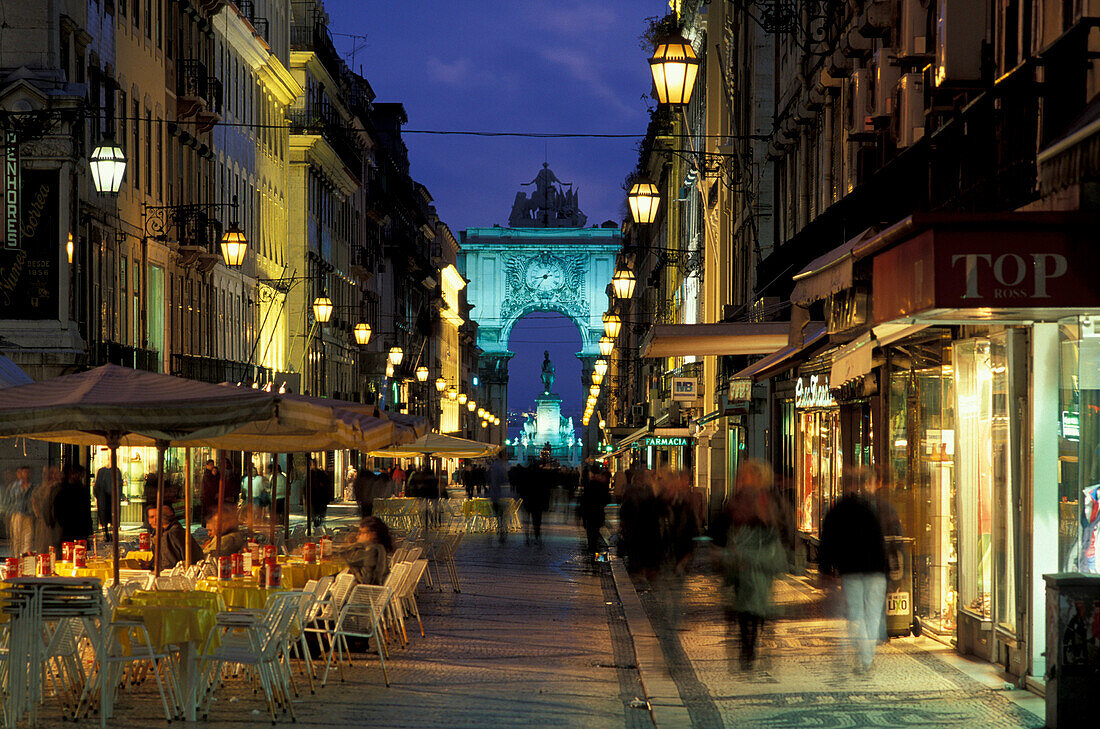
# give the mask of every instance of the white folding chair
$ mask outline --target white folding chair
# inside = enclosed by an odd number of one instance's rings
[[[322,686],[326,684],[329,671],[334,660],[340,665],[340,661],[335,655],[336,645],[342,643],[346,645],[346,637],[358,637],[368,640],[373,639],[377,648],[386,686],[390,686],[385,661],[385,653],[381,632],[381,622],[392,593],[384,586],[356,585],[342,608],[334,630],[334,640],[328,655]],[[343,677],[341,668],[341,682]]]

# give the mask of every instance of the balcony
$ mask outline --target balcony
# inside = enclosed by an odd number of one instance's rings
[[[269,22],[267,18],[257,16],[254,0],[234,0],[241,15],[251,24],[258,35],[266,42],[270,42],[269,37]]]
[[[90,365],[97,366],[109,363],[133,369],[155,372],[160,372],[160,356],[158,351],[128,346],[115,342],[99,342],[94,350],[90,352]]]
[[[171,374],[177,376],[204,382],[217,383],[225,382],[249,385],[253,384],[264,385],[273,381],[272,369],[251,364],[204,356],[185,354],[173,354],[171,360]]]
[[[176,82],[177,114],[181,119],[202,114],[201,123],[208,123],[209,116],[214,115],[220,120],[222,83],[210,84],[215,80],[209,75],[203,63],[196,59],[181,59],[176,62]]]
[[[324,101],[315,102],[311,101],[301,108],[287,110],[287,119],[291,129],[291,134],[320,134],[331,146],[357,180],[362,176],[362,162],[359,149],[352,130],[345,125],[338,112],[331,105]]]

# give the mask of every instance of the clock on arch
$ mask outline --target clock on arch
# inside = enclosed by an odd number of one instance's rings
[[[548,293],[560,290],[566,284],[566,271],[562,262],[546,253],[533,259],[526,266],[523,279],[527,288],[536,293]]]

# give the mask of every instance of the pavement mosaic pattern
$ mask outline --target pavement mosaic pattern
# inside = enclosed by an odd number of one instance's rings
[[[737,627],[728,625],[722,609],[719,579],[703,560],[696,560],[701,570],[686,580],[680,591],[666,584],[650,584],[635,580],[639,595],[660,640],[665,657],[695,727],[765,727],[771,729],[874,727],[1043,727],[1044,720],[1010,700],[1005,692],[988,688],[936,656],[951,649],[927,638],[895,639],[880,647],[870,675],[854,675],[846,646],[845,626],[825,594],[789,576],[776,584],[776,601],[784,617],[770,622],[761,636],[758,659],[751,668],[740,665]]]

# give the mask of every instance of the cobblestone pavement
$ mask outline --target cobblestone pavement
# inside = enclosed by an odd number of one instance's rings
[[[845,625],[823,592],[791,576],[776,583],[776,601],[783,617],[769,623],[760,639],[760,657],[750,671],[740,667],[738,632],[727,625],[719,598],[720,581],[706,558],[696,558],[697,569],[678,592],[666,584],[651,584],[635,578],[633,582],[659,639],[666,662],[695,727],[766,727],[770,729],[793,729],[797,727],[1043,727],[1041,700],[1025,691],[1009,690],[987,665],[961,659],[951,649],[929,638],[894,639],[880,647],[870,675],[854,675],[845,647]]]
[[[357,656],[343,683],[330,677],[329,685],[310,697],[302,679],[297,680],[304,695],[294,704],[299,726],[308,727],[524,727],[608,727],[638,729],[654,727],[648,710],[629,705],[643,694],[626,626],[613,581],[604,566],[589,568],[578,555],[579,531],[572,525],[550,524],[544,547],[526,546],[522,537],[514,535],[501,547],[486,535],[467,535],[458,549],[460,592],[424,590],[419,601],[426,637],[410,626],[410,644],[406,649],[393,648],[388,665],[392,686],[385,687],[375,653]],[[262,703],[240,679],[219,692],[208,721],[195,726],[234,727],[268,727]],[[149,681],[130,696],[121,697],[114,717],[107,724],[114,727],[164,725],[155,686]],[[60,723],[53,699],[48,699],[41,725],[54,729],[72,725]]]

